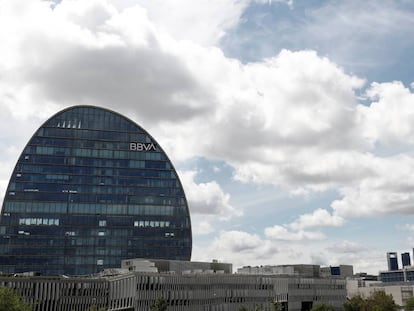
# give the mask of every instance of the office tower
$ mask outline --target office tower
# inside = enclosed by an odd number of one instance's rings
[[[410,253],[406,252],[401,254],[402,263],[402,267],[411,266]]]
[[[192,245],[190,216],[184,191],[173,165],[153,137],[131,120],[113,111],[91,106],[75,106],[55,114],[36,131],[22,152],[12,173],[3,204],[0,222],[0,271],[7,273],[33,271],[51,275],[65,274],[74,275],[92,274],[106,268],[119,267],[122,259],[141,258],[180,260],[190,260]]]
[[[387,254],[388,270],[391,271],[398,270],[398,257],[396,252],[388,252]]]

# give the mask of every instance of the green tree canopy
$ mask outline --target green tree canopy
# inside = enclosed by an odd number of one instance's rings
[[[359,295],[353,297],[352,298],[344,303],[344,310],[347,311],[364,311],[366,307],[366,300]]]
[[[335,311],[335,310],[331,305],[323,304],[316,304],[316,305],[312,307],[311,311]]]
[[[388,295],[383,291],[374,291],[368,298],[364,298],[360,296],[355,296],[348,301],[344,303],[344,310],[347,311],[395,311],[399,309],[395,303],[393,299],[392,295]]]
[[[157,300],[154,304],[153,303],[150,307],[150,311],[166,311],[168,306],[168,304],[166,300],[162,298],[158,299]]]
[[[414,297],[412,297],[408,299],[407,300],[405,304],[405,311],[414,311]]]
[[[21,298],[13,289],[6,287],[0,287],[0,311],[30,311],[32,308],[28,305],[22,302]]]
[[[398,310],[398,306],[395,303],[393,299],[392,295],[388,295],[383,291],[375,291],[367,300],[367,304],[368,310],[377,311],[391,311]]]

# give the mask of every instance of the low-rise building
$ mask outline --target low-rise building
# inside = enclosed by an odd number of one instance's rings
[[[341,265],[337,266],[321,267],[320,271],[321,275],[321,277],[327,277],[336,276],[345,278],[354,276],[353,275],[353,266],[351,265]]]
[[[222,263],[216,260],[209,262],[185,261],[175,260],[153,259],[148,259],[136,258],[134,259],[121,260],[121,268],[126,269],[130,271],[141,272],[152,272],[185,274],[192,273],[197,273],[199,274],[204,273],[209,274],[213,273],[220,274],[220,273],[227,274],[232,274],[232,264],[228,263]]]
[[[313,277],[317,278],[320,277],[320,265],[302,264],[293,264],[291,265],[276,265],[254,266],[256,267],[249,266],[245,266],[236,270],[238,274],[245,274],[266,275],[285,275],[292,276]]]
[[[402,282],[392,283],[388,282],[386,283],[378,281],[374,281],[362,280],[354,278],[355,279],[347,279],[347,294],[349,298],[359,295],[366,298],[372,295],[376,291],[383,291],[387,294],[392,296],[396,304],[400,306],[404,306],[407,299],[413,297],[414,289],[414,282]]]
[[[273,275],[214,273],[214,269],[195,269],[189,274],[187,269],[182,269],[181,273],[169,271],[155,272],[156,264],[153,260],[144,261],[140,260],[122,263],[129,269],[114,269],[106,270],[101,274],[85,278],[72,277],[10,276],[0,276],[0,286],[7,286],[13,288],[24,297],[25,302],[33,304],[33,311],[57,311],[87,310],[93,306],[109,311],[122,310],[132,311],[147,310],[157,299],[164,299],[168,305],[168,311],[237,311],[242,305],[251,310],[258,306],[265,311],[271,311],[276,304],[281,310],[298,311],[309,311],[313,305],[324,303],[332,305],[336,310],[341,310],[346,297],[346,281],[342,278],[322,278],[307,275],[304,269],[305,275]],[[152,271],[140,272],[136,271],[139,266]],[[190,262],[186,267],[200,267],[199,262],[192,266]],[[171,266],[176,268],[175,263],[170,262]],[[226,271],[226,269],[220,269],[216,271]]]
[[[381,271],[379,273],[379,278],[382,282],[386,283],[391,282],[393,283],[398,282],[414,282],[414,266],[407,266],[397,270]]]

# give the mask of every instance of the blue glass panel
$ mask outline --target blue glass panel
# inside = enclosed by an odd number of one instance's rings
[[[47,274],[79,274],[94,273],[105,267],[118,267],[122,258],[145,257],[189,260],[191,255],[191,225],[184,193],[175,171],[168,158],[152,137],[136,124],[114,112],[96,107],[76,106],[65,110],[50,118],[35,134],[24,149],[11,177],[4,201],[0,226],[0,271],[20,272],[25,271],[37,271]],[[146,143],[140,147],[130,151],[131,143]],[[104,219],[106,224],[103,230],[101,224]],[[105,263],[97,264],[98,257]]]

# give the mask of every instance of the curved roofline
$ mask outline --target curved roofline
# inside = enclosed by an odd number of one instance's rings
[[[39,126],[25,145],[23,149],[18,158],[11,175],[7,186],[6,191],[2,205],[0,216],[1,217],[6,199],[6,195],[9,189],[12,178],[16,171],[17,165],[25,150],[27,146],[30,142],[35,136],[39,130],[41,128],[52,119],[61,114],[70,110],[77,108],[91,108],[103,110],[117,115],[121,117],[134,124],[143,130],[145,134],[149,136],[156,143],[158,148],[162,151],[171,165],[172,168],[175,173],[180,186],[183,191],[185,203],[186,204],[187,214],[189,217],[189,222],[190,232],[192,232],[191,217],[189,206],[183,185],[173,163],[170,159],[168,155],[160,145],[156,139],[146,130],[136,122],[129,118],[111,109],[98,106],[90,105],[75,105],[73,106],[67,107],[57,112],[50,117]],[[191,255],[192,253],[192,234],[190,235],[191,249]]]

